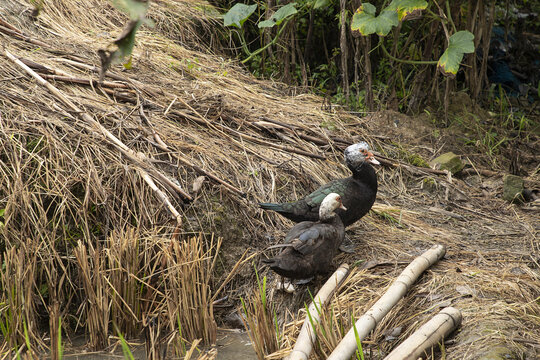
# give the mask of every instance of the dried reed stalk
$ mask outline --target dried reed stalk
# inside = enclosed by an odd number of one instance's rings
[[[317,293],[312,303],[309,305],[307,314],[294,347],[291,353],[287,358],[289,360],[307,360],[309,357],[316,339],[316,330],[315,326],[319,323],[320,316],[327,301],[334,293],[336,289],[346,276],[349,270],[348,264],[342,264],[330,277]]]
[[[139,260],[144,256],[138,232],[134,228],[129,228],[124,231],[115,231],[107,238],[106,247],[104,251],[109,268],[105,279],[108,285],[108,292],[112,302],[110,311],[111,313],[111,320],[122,333],[125,337],[132,338],[138,336],[141,330],[141,313],[142,283],[139,278],[139,273],[146,265]]]
[[[217,326],[214,319],[212,297],[210,282],[222,241],[220,237],[216,241],[212,235],[206,250],[202,236],[191,238],[181,243],[173,241],[166,257],[167,265],[164,272],[165,302],[168,315],[167,319],[170,330],[179,331],[189,342],[201,338],[206,345],[215,344],[217,333]]]
[[[400,275],[392,284],[382,297],[357,321],[330,355],[328,360],[345,360],[353,356],[357,347],[357,341],[363,340],[375,327],[380,321],[405,294],[409,288],[418,278],[424,271],[443,257],[446,251],[444,246],[440,245],[435,245],[415,259],[410,265],[406,267]]]
[[[77,247],[73,250],[78,263],[81,277],[82,287],[86,296],[86,300],[82,305],[85,311],[87,332],[89,339],[89,347],[94,350],[103,349],[109,345],[108,341],[110,317],[110,307],[111,301],[107,290],[107,286],[103,272],[105,264],[105,260],[101,252],[92,248],[88,251],[86,246],[79,239]]]
[[[423,325],[385,357],[384,360],[416,360],[424,356],[426,352],[443,339],[461,324],[462,316],[461,311],[453,307],[446,307],[426,323]]]
[[[36,356],[36,350],[30,346],[36,345],[41,348],[37,329],[36,304],[36,270],[38,266],[37,257],[37,243],[29,241],[27,245],[22,242],[20,248],[12,247],[6,250],[1,261],[2,265],[0,274],[1,288],[0,328],[5,342],[7,342],[10,351],[26,348],[29,357]]]

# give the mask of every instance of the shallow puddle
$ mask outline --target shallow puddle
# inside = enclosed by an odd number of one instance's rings
[[[258,359],[252,346],[247,332],[236,329],[219,329],[217,336],[217,359],[222,360],[247,360]],[[63,355],[65,359],[84,360],[124,359],[120,345],[119,345],[114,353],[108,352],[88,352],[72,350]],[[144,344],[136,346],[130,346],[130,350],[134,358],[138,360],[146,359],[146,356]],[[76,344],[82,347],[85,339],[79,338],[72,341]],[[166,357],[169,359],[175,357]]]
[[[217,344],[217,351],[218,349],[217,359],[222,360],[257,359],[257,357],[251,343],[248,333],[244,331],[236,330],[221,329],[218,331]]]

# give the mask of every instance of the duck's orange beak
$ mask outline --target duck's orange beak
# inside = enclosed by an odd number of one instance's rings
[[[380,165],[380,163],[379,161],[375,159],[374,154],[368,151],[367,154],[366,160],[370,163],[376,165]]]

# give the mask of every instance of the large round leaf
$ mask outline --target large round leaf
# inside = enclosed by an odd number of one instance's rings
[[[256,9],[258,5],[249,5],[237,3],[224,15],[224,26],[234,26],[238,28],[241,28],[243,24]]]
[[[388,10],[387,9],[383,10],[379,16],[375,16],[376,10],[375,6],[369,3],[363,3],[357,10],[353,16],[351,27],[352,32],[358,32],[362,35],[366,36],[375,33],[381,36],[387,35],[393,27],[398,25],[398,15],[396,11]]]
[[[459,31],[452,35],[449,40],[449,45],[448,47],[438,61],[438,69],[446,76],[450,76],[452,77],[456,75],[463,57],[465,53],[470,53],[474,52],[474,35],[468,31]]]
[[[261,21],[258,25],[259,28],[265,28],[272,27],[276,25],[280,25],[285,19],[297,13],[297,9],[295,7],[296,3],[290,3],[280,8],[268,19],[264,21]]]

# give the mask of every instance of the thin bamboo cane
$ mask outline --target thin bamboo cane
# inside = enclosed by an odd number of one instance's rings
[[[384,360],[415,360],[423,356],[424,352],[430,349],[461,324],[462,316],[461,311],[453,307],[446,307],[416,331],[392,351]]]
[[[322,308],[348,273],[349,269],[348,264],[342,264],[326,282],[316,295],[313,301],[309,306],[308,309],[313,325],[319,322],[320,314]],[[313,329],[307,314],[297,340],[293,349],[289,356],[286,358],[289,360],[307,360],[312,350],[313,345],[316,339],[316,329]]]
[[[435,245],[411,262],[393,283],[383,296],[357,321],[330,355],[327,360],[349,360],[357,348],[357,343],[356,336],[362,341],[375,327],[380,321],[405,294],[408,289],[418,278],[424,271],[443,257],[446,251],[444,245]],[[357,333],[355,337],[355,327]]]

